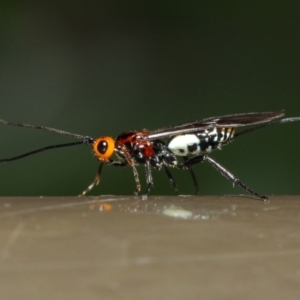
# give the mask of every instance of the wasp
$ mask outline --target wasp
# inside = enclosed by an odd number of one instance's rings
[[[111,166],[122,167],[129,166],[132,168],[136,186],[134,193],[136,196],[141,190],[141,186],[137,169],[137,165],[144,165],[146,172],[146,181],[147,185],[143,197],[145,199],[149,193],[153,185],[152,168],[160,170],[164,170],[176,193],[178,189],[176,182],[169,169],[170,168],[184,169],[190,172],[197,194],[199,190],[198,184],[192,168],[196,165],[206,161],[230,181],[252,195],[264,201],[267,197],[256,192],[247,186],[229,171],[209,156],[210,152],[214,150],[219,149],[231,142],[241,135],[276,124],[282,124],[291,122],[300,121],[300,117],[283,118],[285,111],[278,111],[276,112],[265,112],[234,114],[216,117],[212,117],[192,122],[151,131],[146,130],[136,131],[127,131],[122,133],[115,139],[109,136],[102,136],[95,139],[91,137],[72,133],[49,127],[7,121],[0,119],[0,123],[7,125],[38,129],[49,131],[79,139],[81,141],[52,145],[48,146],[17,156],[0,160],[3,163],[16,160],[48,150],[78,145],[91,145],[94,154],[100,162],[95,178],[91,184],[80,194],[84,195],[91,190],[94,186],[99,184],[104,163]]]

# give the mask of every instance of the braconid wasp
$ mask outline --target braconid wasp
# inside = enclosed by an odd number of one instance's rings
[[[175,191],[178,191],[177,185],[168,167],[189,170],[197,193],[199,190],[195,175],[192,169],[194,165],[207,161],[224,176],[230,181],[256,197],[263,200],[268,198],[255,192],[242,182],[229,171],[223,167],[208,155],[212,150],[218,149],[246,133],[272,125],[300,121],[300,117],[282,118],[284,114],[283,110],[277,112],[270,112],[235,114],[208,118],[188,123],[164,128],[152,131],[144,130],[123,132],[115,139],[109,136],[102,136],[96,139],[86,136],[70,133],[65,131],[47,127],[7,121],[0,119],[1,124],[51,131],[56,133],[73,137],[81,141],[61,144],[51,145],[17,156],[0,160],[3,163],[20,159],[47,150],[72,146],[83,144],[92,146],[94,154],[100,162],[95,179],[80,195],[84,195],[91,190],[94,186],[99,184],[103,165],[106,163],[112,166],[124,167],[128,165],[132,167],[134,177],[136,185],[135,196],[140,192],[141,186],[138,173],[136,166],[140,164],[145,165],[147,186],[142,199],[146,198],[153,183],[151,168],[163,169]],[[251,127],[236,132],[236,128],[248,126]],[[182,161],[178,159],[178,156],[182,157]],[[114,154],[117,159],[112,159]]]

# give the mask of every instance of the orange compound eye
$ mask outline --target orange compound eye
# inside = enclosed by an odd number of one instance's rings
[[[99,160],[103,160],[105,161],[107,160],[113,155],[115,147],[115,143],[114,139],[108,136],[103,136],[105,137],[101,137],[95,140],[93,144],[93,149]]]

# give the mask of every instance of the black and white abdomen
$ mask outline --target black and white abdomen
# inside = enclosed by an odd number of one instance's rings
[[[195,155],[208,153],[217,148],[221,148],[222,144],[226,144],[232,140],[234,136],[234,128],[218,128],[214,127],[214,128],[201,131],[191,134],[184,134],[173,137],[168,144],[168,148],[176,155],[181,156],[185,156],[191,154]]]

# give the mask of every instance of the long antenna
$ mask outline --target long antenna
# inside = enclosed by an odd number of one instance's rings
[[[286,118],[269,122],[270,123],[266,123],[247,129],[246,129],[235,134],[235,138],[243,134],[247,133],[263,128],[268,127],[272,125],[278,124],[282,124],[291,122],[295,122],[300,121],[300,117],[289,117],[291,118]]]
[[[6,125],[22,127],[29,128],[46,130],[49,131],[64,135],[70,136],[81,140],[82,141],[60,144],[52,145],[41,148],[25,153],[21,155],[9,158],[4,159],[0,159],[0,163],[3,163],[12,161],[16,160],[32,155],[48,150],[78,145],[83,145],[81,144],[88,145],[94,143],[94,139],[88,136],[78,135],[80,134],[75,134],[61,130],[49,127],[44,126],[27,124],[15,122],[8,121],[1,119],[0,118],[0,123]]]
[[[23,123],[8,121],[1,119],[0,118],[0,123],[2,123],[5,125],[15,126],[22,127],[37,129],[40,129],[49,131],[64,135],[70,136],[75,138],[83,140],[88,139],[92,139],[89,137],[77,134],[75,134],[61,130],[49,127],[44,126],[27,124]]]
[[[71,146],[80,145],[85,143],[82,142],[72,142],[74,143],[69,143],[53,145],[48,146],[35,150],[29,152],[21,155],[5,159],[0,159],[0,163],[3,163],[12,161],[16,160],[41,152],[51,149],[61,148]]]

